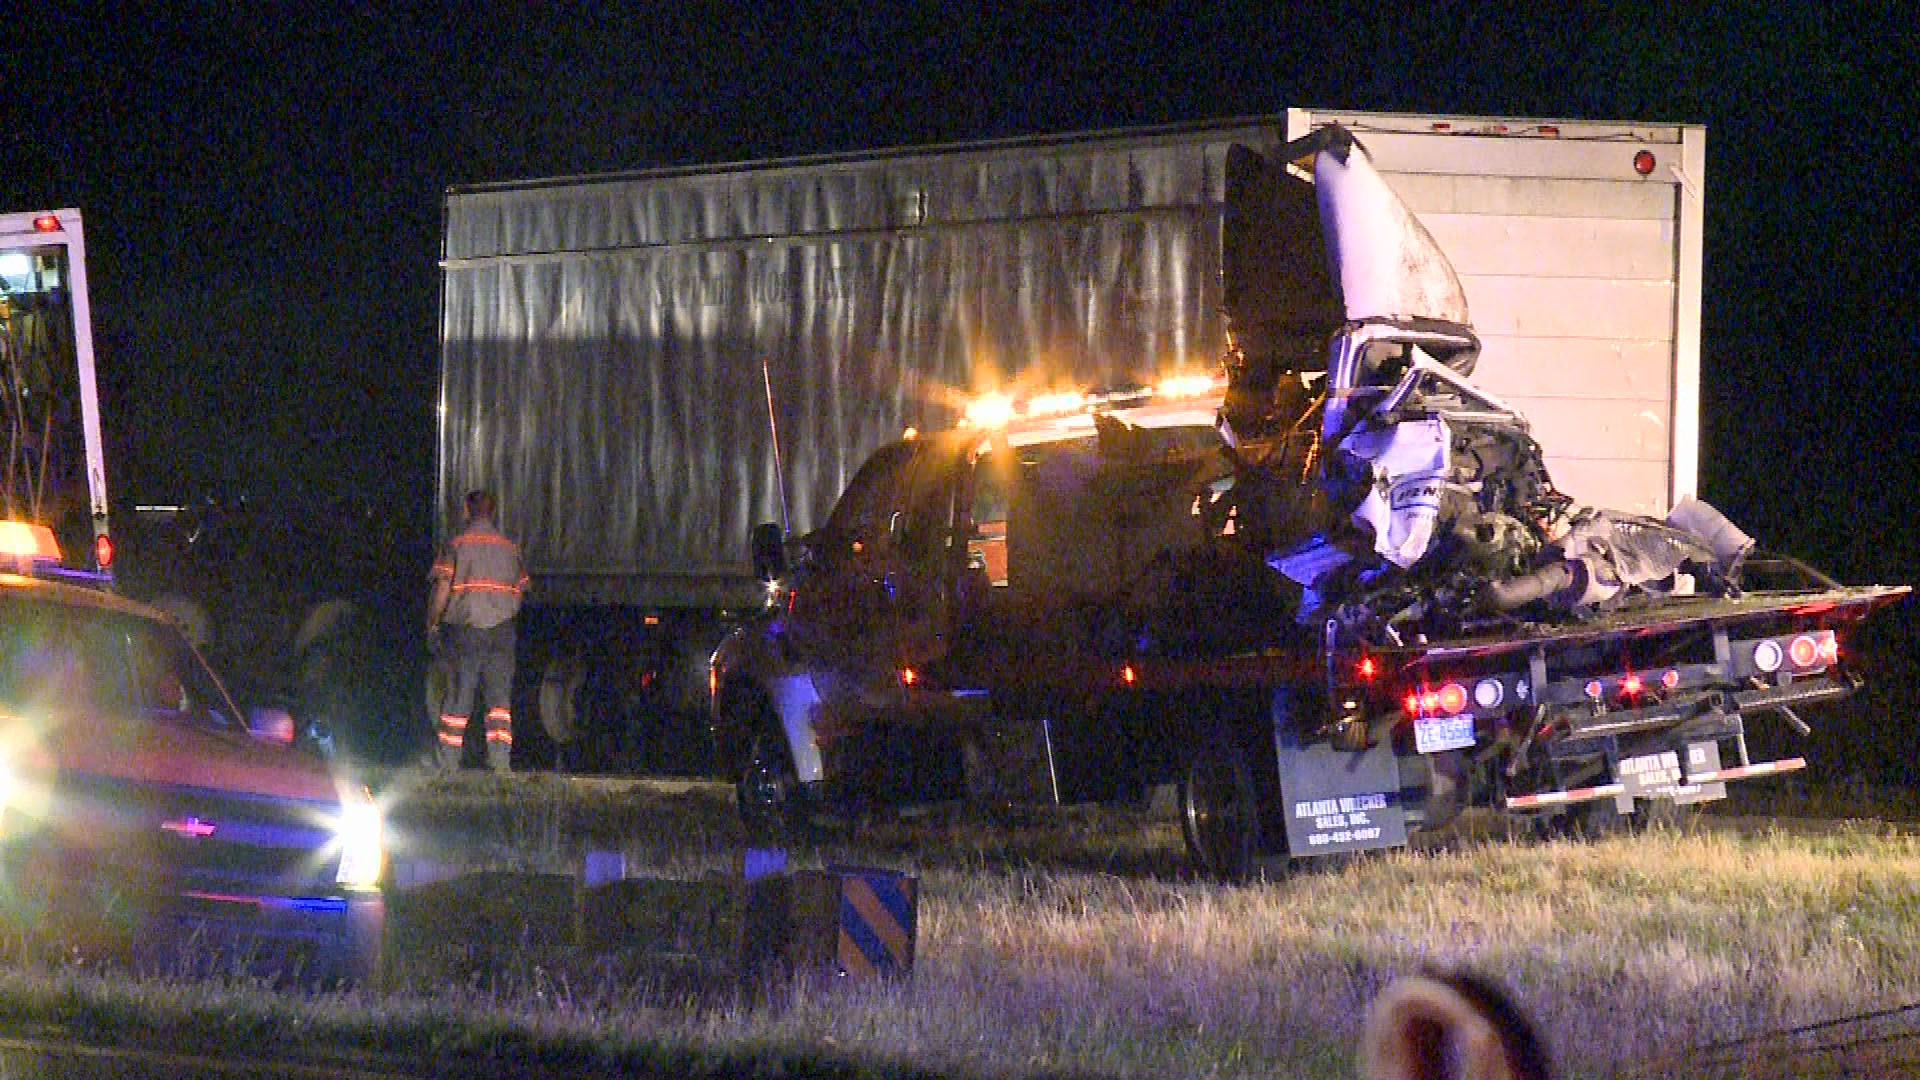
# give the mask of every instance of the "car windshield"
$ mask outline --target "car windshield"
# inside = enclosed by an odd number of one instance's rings
[[[239,731],[239,714],[213,674],[178,631],[157,620],[102,608],[55,603],[40,598],[0,595],[0,703],[13,709],[68,709],[189,724],[220,731]]]

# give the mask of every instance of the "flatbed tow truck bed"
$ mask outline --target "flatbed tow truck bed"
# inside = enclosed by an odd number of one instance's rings
[[[1380,651],[1396,653],[1418,653],[1433,659],[1486,655],[1541,646],[1567,646],[1627,637],[1653,636],[1704,623],[1737,624],[1776,615],[1815,616],[1827,615],[1839,622],[1854,622],[1912,592],[1910,586],[1839,586],[1814,590],[1750,592],[1734,597],[1682,596],[1653,599],[1569,623],[1512,620],[1461,638]]]

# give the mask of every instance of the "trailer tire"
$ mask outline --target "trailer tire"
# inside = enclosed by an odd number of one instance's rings
[[[537,710],[542,727],[550,740],[558,747],[565,747],[574,741],[580,733],[578,695],[586,680],[586,663],[577,655],[565,655],[548,663],[542,672],[537,692]]]
[[[1183,836],[1189,855],[1198,869],[1209,876],[1230,881],[1243,880],[1251,874],[1262,848],[1260,805],[1246,748],[1229,730],[1215,727],[1196,740],[1181,769],[1177,790],[1177,804]]]

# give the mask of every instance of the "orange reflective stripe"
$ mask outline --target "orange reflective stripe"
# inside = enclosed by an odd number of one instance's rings
[[[523,588],[517,584],[511,585],[497,582],[476,579],[457,583],[452,586],[452,592],[457,593],[472,591],[487,591],[519,594]]]
[[[456,546],[471,543],[479,543],[494,544],[510,548],[515,547],[514,543],[502,534],[495,532],[469,531],[458,534],[451,538],[449,543]]]
[[[449,714],[441,714],[439,723],[444,727],[456,730],[463,730],[468,724],[468,717]]]
[[[449,732],[443,731],[438,734],[439,740],[442,744],[455,747],[463,745],[463,740],[460,736]]]
[[[512,734],[509,730],[501,729],[489,729],[486,733],[487,742],[509,745],[513,742]]]

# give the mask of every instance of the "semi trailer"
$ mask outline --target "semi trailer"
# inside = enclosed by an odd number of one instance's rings
[[[1705,131],[1694,126],[1296,110],[1214,123],[456,187],[445,193],[436,519],[451,524],[466,489],[493,488],[505,528],[522,542],[534,584],[522,620],[517,754],[589,767],[723,768],[702,753],[709,653],[736,618],[765,609],[769,590],[753,574],[746,537],[754,523],[777,522],[792,536],[817,530],[864,460],[905,431],[949,428],[982,393],[1032,397],[1051,387],[1109,387],[1217,368],[1231,345],[1227,305],[1236,263],[1254,267],[1283,223],[1266,208],[1230,205],[1229,149],[1268,154],[1332,121],[1363,138],[1381,174],[1447,252],[1473,305],[1477,385],[1527,416],[1556,483],[1589,504],[1660,516],[1692,494],[1697,480],[1701,230],[1705,191]]]

